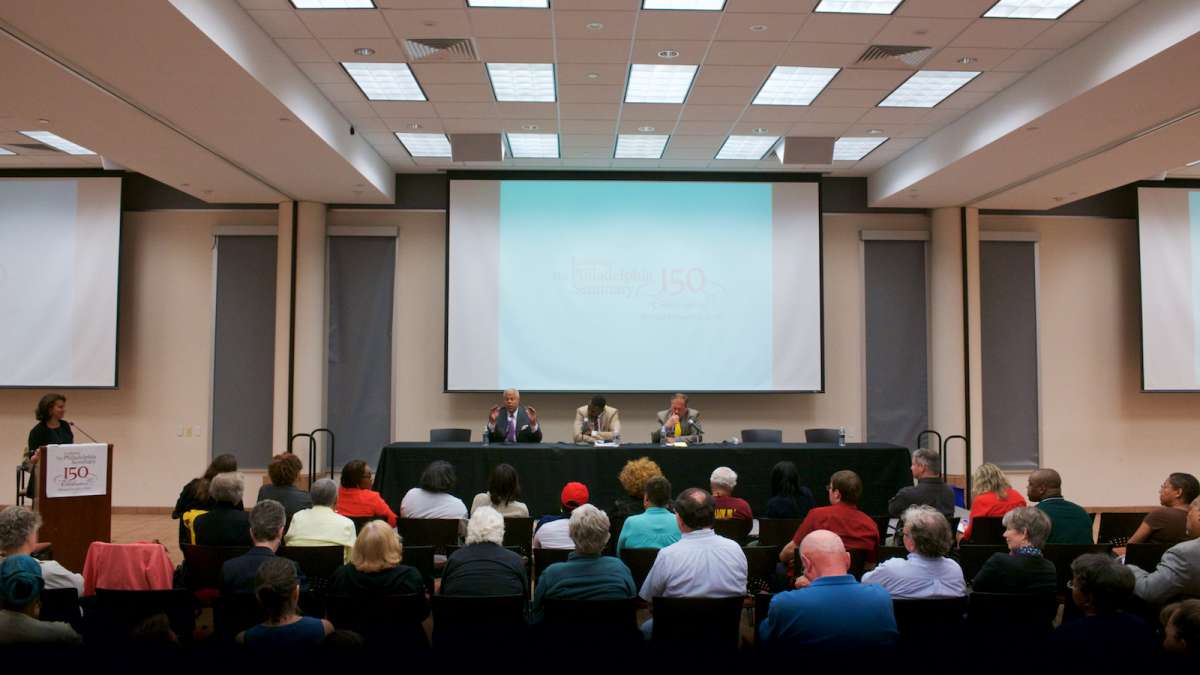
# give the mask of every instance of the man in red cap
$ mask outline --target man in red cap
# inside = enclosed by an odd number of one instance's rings
[[[564,487],[561,494],[562,514],[557,516],[545,516],[539,520],[532,544],[534,548],[574,550],[575,545],[569,534],[569,518],[572,511],[577,507],[587,503],[589,499],[589,494],[587,486],[579,482],[568,482]]]

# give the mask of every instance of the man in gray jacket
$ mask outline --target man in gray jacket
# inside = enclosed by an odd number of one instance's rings
[[[1135,595],[1146,602],[1155,605],[1161,605],[1178,597],[1200,597],[1200,532],[1200,497],[1191,502],[1187,517],[1187,534],[1193,538],[1168,548],[1153,574],[1134,566],[1129,567],[1136,577]]]

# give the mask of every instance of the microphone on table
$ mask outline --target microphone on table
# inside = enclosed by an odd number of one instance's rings
[[[95,444],[99,442],[89,434],[82,428],[73,422],[65,420],[62,420],[72,427],[76,429]]]
[[[688,421],[689,425],[694,427],[698,435],[702,435],[703,431],[702,427],[697,420],[689,418]]]

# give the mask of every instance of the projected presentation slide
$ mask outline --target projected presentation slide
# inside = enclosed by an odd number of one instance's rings
[[[820,214],[817,182],[721,182],[515,179],[511,180],[452,180],[450,191],[446,390],[452,391],[495,390],[509,386],[538,391],[606,392],[631,391],[817,391],[822,389]]]
[[[0,179],[0,313],[6,326],[0,332],[0,387],[112,387],[116,385],[118,267],[120,232],[120,178]]]
[[[1138,188],[1141,285],[1143,389],[1149,391],[1200,391],[1200,225],[1200,191],[1177,188]]]

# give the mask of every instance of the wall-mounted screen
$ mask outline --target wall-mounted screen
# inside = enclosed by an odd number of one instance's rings
[[[1200,190],[1175,188],[1138,188],[1141,289],[1143,389],[1150,391],[1200,391],[1200,244]]]

